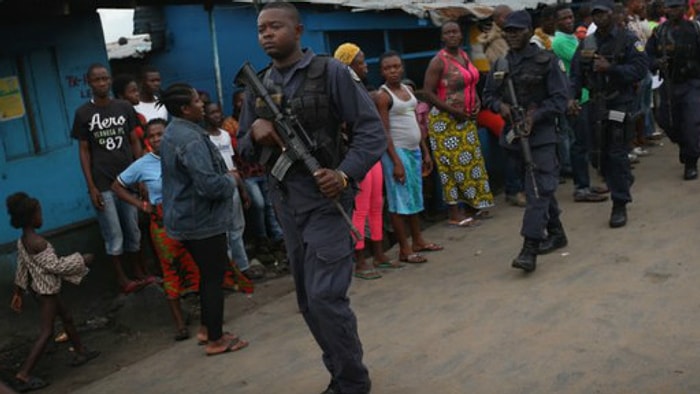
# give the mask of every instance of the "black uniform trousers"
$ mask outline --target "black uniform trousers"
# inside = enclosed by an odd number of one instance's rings
[[[626,129],[625,123],[609,120],[605,120],[603,126],[602,147],[600,147],[601,159],[600,157],[601,172],[610,191],[613,202],[624,203],[628,203],[632,201],[630,189],[633,181],[628,153],[630,149],[630,144],[633,136],[631,132]]]
[[[557,144],[548,144],[531,148],[532,156],[535,167],[534,176],[538,191],[539,198],[535,196],[533,178],[526,169],[521,150],[508,150],[510,160],[514,161],[524,180],[524,186],[527,202],[525,209],[521,230],[521,235],[526,238],[541,240],[545,238],[545,231],[548,227],[560,224],[559,217],[560,213],[555,193],[559,183],[559,165],[557,149]]]
[[[691,79],[681,83],[674,83],[671,88],[673,96],[669,102],[665,88],[661,87],[661,101],[657,116],[659,123],[665,130],[671,140],[679,145],[681,161],[691,164],[696,162],[700,156],[700,79]],[[672,111],[673,124],[669,125],[669,103]]]
[[[285,244],[296,289],[298,306],[310,331],[323,352],[323,361],[331,376],[331,385],[342,394],[364,394],[370,391],[371,384],[367,368],[362,362],[363,352],[357,329],[356,317],[350,307],[348,291],[351,282],[354,263],[353,248],[350,229],[331,201],[326,199],[326,204],[307,212],[299,213],[285,201],[285,194],[278,188],[272,188],[271,193],[280,224],[284,232]],[[340,200],[349,212],[353,202],[352,194],[346,192]]]

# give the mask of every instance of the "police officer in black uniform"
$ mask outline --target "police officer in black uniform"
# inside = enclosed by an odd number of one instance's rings
[[[483,96],[484,106],[500,114],[511,123],[520,120],[513,117],[513,102],[509,93],[507,78],[512,80],[518,105],[527,113],[521,123],[529,137],[534,168],[534,181],[537,187],[537,194],[530,173],[524,175],[527,204],[525,209],[521,231],[524,241],[521,253],[512,261],[512,266],[528,272],[535,271],[537,252],[545,253],[566,246],[567,240],[560,218],[560,213],[555,194],[559,181],[559,163],[557,157],[557,138],[554,119],[565,112],[568,99],[568,89],[564,66],[552,53],[540,49],[529,41],[532,35],[531,16],[525,11],[515,11],[507,17],[504,25],[505,37],[510,49],[507,55],[497,61],[487,77]],[[525,165],[519,139],[513,136],[512,131],[501,135],[501,144],[522,171]]]
[[[652,63],[652,69],[661,69],[665,85],[669,83],[672,85],[662,87],[660,108],[657,112],[657,120],[672,141],[679,145],[679,158],[685,167],[683,175],[684,180],[693,180],[698,178],[697,162],[700,155],[700,25],[697,20],[684,20],[686,5],[685,0],[666,0],[668,20],[657,28],[647,44],[646,49]]]
[[[281,93],[280,107],[294,112],[316,145],[312,152],[323,168],[311,174],[300,161],[293,164],[281,181],[270,176],[270,195],[284,233],[285,243],[296,288],[299,308],[312,334],[322,350],[324,363],[331,375],[331,383],[323,393],[369,393],[371,386],[368,371],[362,361],[363,354],[355,316],[350,307],[347,294],[353,271],[353,248],[350,229],[331,199],[338,199],[348,213],[353,203],[357,181],[361,180],[386,150],[386,142],[380,118],[373,103],[362,86],[352,79],[346,66],[332,58],[317,56],[309,49],[301,50],[300,40],[303,29],[297,9],[290,2],[271,2],[264,6],[257,19],[259,44],[272,60],[272,66],[262,73],[264,84],[271,90]],[[264,103],[256,98],[251,90],[247,90],[239,128],[244,134],[240,141],[241,154],[251,160],[259,160],[264,149],[274,149],[273,159],[280,154],[282,143]],[[342,122],[349,124],[351,140],[347,146],[341,146],[339,130]]]
[[[577,50],[572,61],[571,76],[574,97],[579,97],[582,87],[587,87],[591,92],[591,100],[589,106],[590,123],[601,122],[601,135],[593,138],[599,144],[600,156],[600,170],[607,183],[613,203],[609,226],[615,228],[624,226],[627,221],[626,204],[632,201],[630,188],[633,181],[628,154],[634,131],[636,84],[644,78],[647,72],[647,62],[643,44],[630,32],[616,25],[613,13],[614,3],[610,0],[594,0],[591,6],[593,20],[597,27],[595,33],[585,38]]]

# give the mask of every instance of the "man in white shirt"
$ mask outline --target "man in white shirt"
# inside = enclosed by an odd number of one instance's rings
[[[243,241],[243,234],[245,227],[245,221],[243,207],[247,208],[249,204],[249,200],[246,189],[234,163],[233,159],[235,154],[233,147],[231,136],[226,131],[221,128],[223,117],[220,105],[214,102],[210,102],[205,105],[205,113],[206,129],[209,134],[209,138],[216,147],[224,161],[229,171],[236,179],[237,189],[234,193],[234,210],[231,215],[234,215],[234,227],[228,232],[229,242],[229,249],[230,255],[242,273],[251,280],[257,279],[261,279],[265,277],[265,270],[263,266],[258,264],[250,264],[245,249]]]
[[[161,89],[161,77],[159,71],[152,66],[144,66],[141,71],[141,85],[140,100],[139,104],[134,106],[136,111],[145,117],[146,122],[158,118],[168,120],[168,113],[165,107],[157,105],[157,95]]]

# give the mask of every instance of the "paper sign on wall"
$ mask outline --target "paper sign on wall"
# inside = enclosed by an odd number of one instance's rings
[[[19,81],[15,75],[10,77],[0,78],[0,122],[15,119],[25,115],[25,109],[22,97]]]

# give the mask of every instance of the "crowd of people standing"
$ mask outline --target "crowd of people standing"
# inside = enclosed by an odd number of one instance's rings
[[[424,209],[423,179],[434,174],[450,227],[473,228],[490,216],[495,202],[478,132],[483,127],[496,134],[506,155],[504,164],[506,202],[525,208],[521,230],[524,245],[511,265],[528,273],[535,271],[537,257],[568,245],[555,192],[565,175],[573,177],[575,202],[612,202],[609,227],[625,227],[633,182],[632,164],[658,137],[656,121],[678,145],[684,180],[696,179],[700,149],[697,104],[700,99],[700,24],[686,14],[685,1],[667,0],[664,21],[652,21],[645,0],[628,0],[621,6],[609,0],[595,0],[576,14],[569,3],[542,7],[534,25],[532,13],[498,5],[479,40],[490,63],[488,72],[479,71],[464,48],[463,25],[453,20],[440,26],[443,46],[429,62],[421,88],[404,77],[402,54],[390,50],[377,60],[383,84],[376,89],[368,85],[365,52],[351,41],[334,50],[334,59],[319,56],[299,45],[303,29],[296,7],[286,2],[267,3],[258,16],[258,40],[273,64],[260,74],[265,87],[286,97],[276,104],[292,109],[313,144],[307,147],[318,164],[312,170],[308,161],[292,160],[283,174],[267,174],[277,164],[290,160],[280,118],[249,84],[235,94],[233,116],[224,119],[222,106],[184,82],[160,89],[160,72],[147,66],[138,79],[124,74],[112,79],[107,67],[96,63],[86,71],[93,99],[76,110],[72,136],[78,140],[81,167],[121,292],[128,294],[152,284],[163,284],[180,341],[190,337],[178,300],[187,294],[199,293],[202,319],[196,336],[208,356],[236,351],[249,345],[244,339],[223,329],[223,289],[253,292],[252,281],[265,277],[265,268],[248,256],[244,240],[245,225],[256,248],[284,248],[297,289],[297,299],[302,316],[321,349],[331,380],[324,393],[368,393],[372,385],[362,359],[362,347],[347,294],[351,278],[380,279],[382,270],[429,262],[426,253],[444,250],[422,235],[420,214]],[[46,384],[29,374],[53,330],[53,320],[59,315],[76,350],[76,366],[99,355],[82,345],[66,309],[57,297],[62,279],[78,284],[87,273],[92,256],[76,254],[59,259],[48,243],[33,232],[42,225],[39,202],[20,192],[6,201],[15,227],[23,229],[13,309],[21,309],[21,293],[29,288],[42,296],[42,335],[16,379],[29,390]],[[395,259],[385,254],[383,212],[385,205],[399,252]],[[151,274],[143,259],[143,241],[149,238],[161,266],[159,276]],[[664,82],[654,119],[651,102],[653,76],[660,72]],[[592,185],[589,166],[595,167],[606,186]],[[372,261],[366,259],[365,238],[370,241]]]

